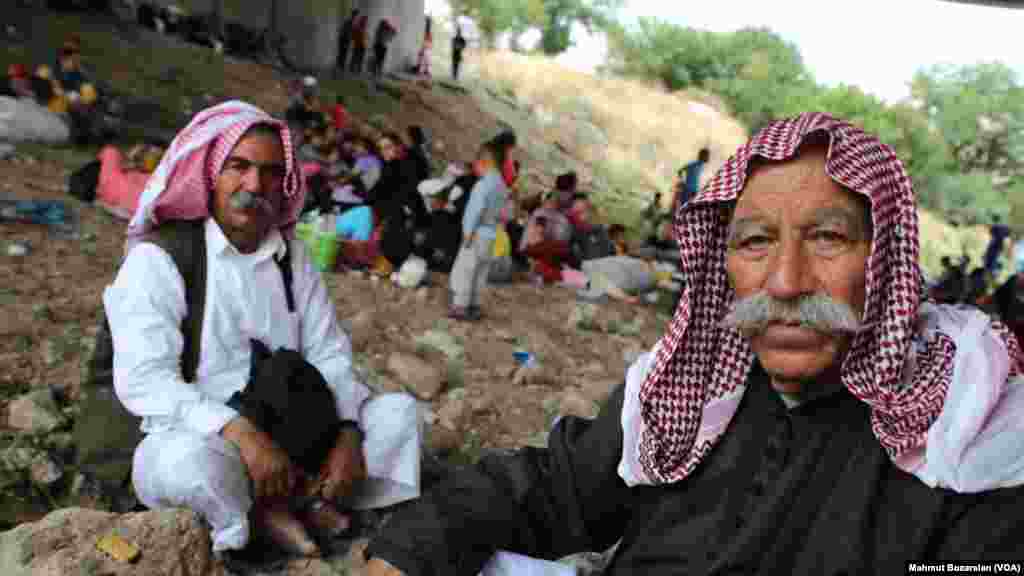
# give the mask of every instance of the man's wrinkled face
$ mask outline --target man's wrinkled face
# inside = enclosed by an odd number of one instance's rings
[[[736,293],[737,303],[724,322],[746,334],[764,369],[772,376],[773,385],[782,392],[797,393],[806,382],[838,369],[850,339],[863,317],[866,294],[866,266],[872,245],[868,201],[836,184],[826,175],[824,149],[817,147],[805,149],[796,160],[762,165],[753,171],[737,203],[730,224],[726,262],[730,282]]]
[[[225,234],[241,252],[254,252],[272,228],[279,220],[283,199],[283,191],[286,169],[284,150],[280,138],[274,135],[263,133],[256,133],[242,137],[225,161],[215,183],[213,198],[213,215]],[[237,207],[231,198],[247,191],[257,200],[246,207]]]

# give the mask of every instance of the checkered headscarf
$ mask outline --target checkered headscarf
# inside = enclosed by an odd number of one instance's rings
[[[199,112],[185,128],[177,134],[155,170],[148,180],[128,229],[129,245],[163,221],[196,219],[210,216],[209,198],[215,182],[228,156],[248,130],[258,124],[266,124],[278,129],[284,149],[286,174],[282,192],[284,199],[278,227],[289,230],[297,221],[303,205],[305,191],[302,178],[297,165],[290,133],[286,125],[258,108],[241,101],[229,101]]]
[[[939,329],[924,333],[921,319],[924,290],[919,264],[918,220],[911,182],[903,166],[891,148],[855,126],[822,113],[811,113],[772,123],[734,154],[695,198],[676,212],[676,235],[680,245],[682,274],[688,279],[672,323],[657,347],[639,390],[639,425],[635,456],[647,484],[671,483],[684,479],[713,448],[734,413],[755,357],[747,340],[736,331],[720,327],[735,297],[728,283],[725,260],[729,215],[724,206],[738,198],[745,184],[753,157],[777,162],[792,159],[807,137],[821,132],[829,141],[825,171],[835,182],[869,199],[874,235],[866,272],[867,295],[862,327],[853,339],[841,369],[841,381],[853,394],[871,407],[872,432],[895,462],[923,447],[929,428],[941,413],[952,376],[956,345],[952,337]],[[1009,353],[1010,376],[1020,375],[1024,362],[1014,337],[1001,324],[991,326]]]

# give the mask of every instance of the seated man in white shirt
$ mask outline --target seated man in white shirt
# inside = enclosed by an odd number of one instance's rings
[[[216,552],[245,549],[256,531],[290,552],[315,556],[319,551],[306,529],[336,528],[345,519],[333,506],[342,504],[358,510],[392,505],[418,496],[421,434],[415,400],[404,394],[373,396],[353,375],[350,342],[339,326],[324,284],[304,247],[291,233],[303,203],[304,193],[287,127],[249,104],[233,101],[201,112],[175,139],[147,185],[129,229],[128,251],[115,280],[103,293],[114,345],[114,386],[118,398],[131,413],[141,417],[145,437],[135,452],[131,479],[139,498],[147,507],[180,507],[194,509],[211,525],[213,546]],[[344,423],[317,476],[304,473],[270,435],[227,404],[228,400],[247,386],[254,340],[272,351],[295,350],[321,374],[335,401],[339,419]],[[193,382],[186,382],[179,366],[183,351],[182,322],[187,313],[185,282],[169,253],[142,237],[163,221],[202,220],[206,261],[206,287],[198,361]],[[290,260],[292,297],[287,296],[283,270],[275,260],[287,255]],[[300,418],[290,418],[288,424],[307,426]]]

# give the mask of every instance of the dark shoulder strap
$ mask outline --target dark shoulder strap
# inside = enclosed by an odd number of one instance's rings
[[[187,312],[182,322],[184,345],[181,364],[183,378],[189,382],[194,382],[199,360],[200,347],[206,290],[206,249],[204,220],[164,222],[145,239],[158,245],[170,254],[184,280]]]
[[[278,266],[282,276],[289,313],[295,313],[295,305],[293,291],[292,287],[293,279],[291,263],[290,240],[286,236],[282,236],[285,246],[285,252],[281,259],[274,259]]]

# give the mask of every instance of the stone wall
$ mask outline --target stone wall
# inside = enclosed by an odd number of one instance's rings
[[[404,70],[414,64],[423,39],[425,0],[276,0],[278,29],[289,39],[287,50],[289,59],[301,68],[324,69],[332,67],[336,59],[338,32],[342,23],[354,7],[369,16],[371,35],[382,18],[390,18],[398,27],[398,33],[391,46],[385,66],[388,71]],[[257,29],[269,27],[273,0],[224,0],[224,20],[239,22],[248,28]],[[215,0],[148,0],[154,4],[163,5],[177,4],[192,14],[202,14],[212,12]],[[124,4],[125,0],[114,2]]]

